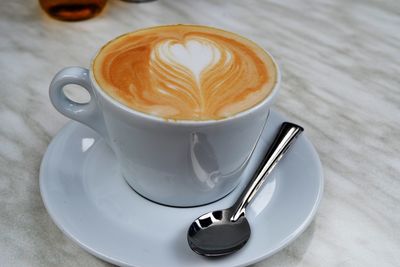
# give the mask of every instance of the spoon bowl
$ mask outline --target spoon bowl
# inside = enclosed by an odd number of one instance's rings
[[[234,221],[231,220],[233,213],[232,209],[227,209],[223,210],[219,210],[207,213],[201,216],[192,223],[188,231],[188,243],[192,250],[201,255],[208,256],[221,256],[230,254],[234,250],[239,250],[244,246],[250,237],[251,229],[246,217],[242,216],[238,220]]]

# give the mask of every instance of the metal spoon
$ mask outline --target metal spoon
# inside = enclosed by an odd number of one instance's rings
[[[230,254],[242,248],[246,243],[250,237],[250,226],[245,216],[245,209],[254,197],[267,177],[297,137],[303,131],[303,127],[285,121],[281,126],[280,130],[258,168],[250,181],[242,193],[233,206],[227,209],[210,212],[201,216],[194,221],[189,228],[187,235],[188,242],[191,249],[198,254],[205,256],[221,256]]]

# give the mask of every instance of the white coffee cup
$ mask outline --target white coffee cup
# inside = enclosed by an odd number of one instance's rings
[[[125,106],[111,97],[102,90],[93,76],[94,71],[79,67],[68,67],[57,73],[50,84],[50,99],[55,108],[67,117],[80,122],[92,128],[103,137],[113,150],[120,166],[121,173],[129,185],[138,193],[148,199],[161,204],[183,207],[202,205],[215,201],[227,195],[238,185],[241,175],[264,128],[267,132],[269,127],[266,123],[271,105],[278,92],[280,80],[280,73],[277,65],[274,61],[277,75],[276,83],[270,94],[259,104],[249,109],[230,117],[220,120],[198,121],[181,121],[167,120],[140,112]],[[76,103],[65,96],[63,87],[69,84],[76,84],[81,86],[89,92],[91,99],[87,104]]]

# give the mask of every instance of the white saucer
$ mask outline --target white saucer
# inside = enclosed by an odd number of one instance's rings
[[[220,201],[204,206],[192,208],[175,208],[159,205],[145,199],[133,191],[118,173],[114,155],[106,144],[95,132],[79,123],[72,122],[62,129],[50,144],[41,164],[40,175],[40,189],[44,203],[50,215],[58,227],[69,237],[84,249],[103,260],[119,265],[141,267],[189,266],[194,267],[216,266],[223,267],[246,266],[266,258],[286,246],[303,232],[312,220],[321,198],[323,190],[323,177],[321,164],[314,148],[303,133],[271,174],[269,179],[247,210],[247,215],[252,231],[251,238],[242,250],[232,255],[216,259],[205,258],[192,252],[187,244],[186,233],[189,226],[194,219],[205,212],[230,206],[243,188],[244,181],[229,195]],[[276,112],[271,112],[267,127],[276,129],[264,134],[243,176],[248,178],[256,166],[284,118]]]

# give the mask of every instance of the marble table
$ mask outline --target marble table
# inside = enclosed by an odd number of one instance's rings
[[[380,1],[365,0],[345,1],[326,0],[322,1],[270,1],[242,0],[218,1],[164,0],[143,4],[133,4],[112,0],[100,16],[84,22],[70,23],[56,21],[46,16],[35,1],[2,1],[0,10],[0,266],[109,266],[81,249],[60,232],[47,214],[40,196],[38,179],[40,162],[49,142],[68,120],[53,108],[48,98],[48,86],[55,73],[64,66],[76,65],[87,66],[95,50],[108,40],[120,34],[140,28],[161,24],[189,23],[210,25],[236,32],[256,41],[272,53],[281,67],[283,76],[282,89],[275,106],[277,110],[304,126],[307,134],[320,154],[325,176],[325,194],[315,220],[302,236],[282,251],[255,266],[259,267],[280,266],[400,266],[400,25],[400,2],[396,0]]]

